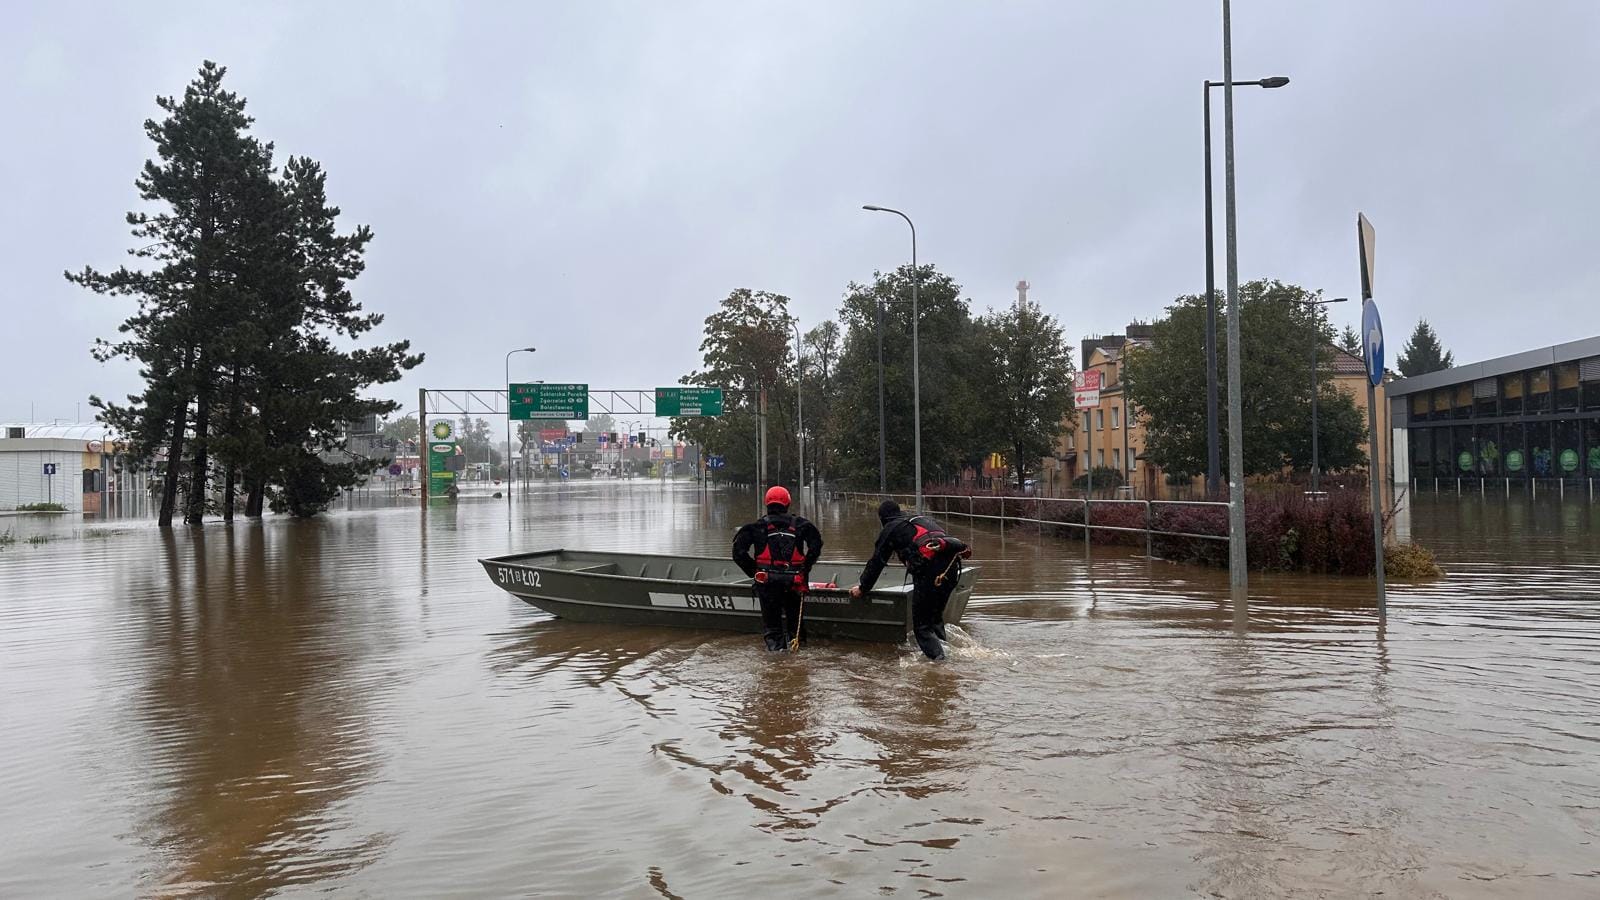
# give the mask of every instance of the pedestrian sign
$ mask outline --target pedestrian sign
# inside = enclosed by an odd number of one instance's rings
[[[723,391],[721,387],[662,387],[655,390],[655,415],[662,417],[715,417],[724,414]]]
[[[586,420],[589,416],[589,387],[587,383],[554,384],[548,383],[508,384],[508,405],[509,415],[512,420],[545,419]]]

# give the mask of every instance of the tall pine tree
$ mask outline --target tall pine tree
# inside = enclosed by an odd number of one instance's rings
[[[1420,318],[1410,338],[1403,347],[1397,365],[1402,375],[1409,377],[1447,369],[1453,367],[1453,354],[1445,350],[1436,333],[1427,320]]]
[[[97,359],[126,358],[138,361],[146,388],[120,404],[92,398],[102,418],[147,458],[166,453],[159,524],[169,526],[175,513],[181,473],[188,472],[184,520],[199,525],[206,513],[214,475],[221,479],[223,518],[233,518],[237,484],[248,491],[246,514],[259,516],[269,487],[279,491],[275,506],[300,515],[313,514],[372,469],[373,461],[354,458],[344,449],[344,424],[398,406],[360,395],[373,384],[389,382],[420,362],[406,342],[344,350],[383,319],[362,312],[347,286],[363,269],[362,253],[372,233],[363,226],[344,236],[333,227],[339,211],[325,202],[325,174],[310,160],[291,158],[280,176],[273,168],[272,146],[251,136],[243,98],[222,88],[225,69],[207,61],[180,100],[156,98],[167,118],[144,125],[158,152],[136,181],[141,198],[157,209],[126,216],[140,247],[130,254],[157,263],[153,270],[67,273],[69,279],[101,294],[136,297],[140,308],[121,325],[121,339],[97,343]]]

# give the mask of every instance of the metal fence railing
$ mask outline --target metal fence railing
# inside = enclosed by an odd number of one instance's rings
[[[1160,509],[1189,507],[1228,509],[1228,502],[1180,500],[1135,500],[1033,497],[1010,497],[999,495],[924,494],[922,511],[934,515],[963,517],[969,521],[996,521],[1002,524],[1016,523],[1082,530],[1086,545],[1096,531],[1144,534],[1147,555],[1151,555],[1155,536],[1220,541],[1228,541],[1228,535],[1166,530],[1157,527],[1157,514]],[[1143,527],[1133,527],[1123,524],[1095,524],[1093,514],[1095,507],[1143,507]],[[915,497],[911,494],[864,492],[833,492],[832,497],[847,502],[874,505],[891,498],[909,509],[914,505]],[[1044,517],[1045,503],[1082,508],[1082,521]],[[978,503],[998,502],[998,512],[978,512]],[[1008,512],[1008,503],[1018,514]]]

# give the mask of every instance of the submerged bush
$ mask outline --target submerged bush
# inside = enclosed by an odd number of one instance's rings
[[[61,503],[45,502],[39,502],[19,505],[16,511],[29,512],[65,512],[66,508]]]
[[[1444,573],[1430,550],[1415,544],[1409,543],[1385,547],[1385,577],[1404,580],[1442,577]]]
[[[1373,575],[1375,565],[1370,508],[1365,491],[1342,490],[1329,493],[1325,499],[1311,500],[1299,493],[1276,492],[1253,494],[1246,499],[1246,526],[1248,565],[1251,570],[1346,575]],[[1178,504],[1146,504],[1098,500],[1089,504],[1093,543],[1143,547],[1147,514],[1156,533],[1149,539],[1153,555],[1166,560],[1225,568],[1228,564],[1228,512],[1225,507]],[[930,494],[956,495],[955,499],[929,499],[928,511],[934,515],[971,513],[978,517],[1036,520],[1042,533],[1080,540],[1085,506],[1081,499],[1059,499],[980,493],[967,485],[934,488]],[[1415,574],[1394,577],[1423,577],[1440,573],[1429,552],[1415,545],[1401,545],[1395,553],[1409,565],[1420,565]],[[1386,559],[1385,573],[1397,571],[1397,563]],[[1104,530],[1108,527],[1131,529],[1127,531]]]

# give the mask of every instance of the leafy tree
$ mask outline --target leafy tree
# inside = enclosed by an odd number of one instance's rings
[[[409,442],[417,442],[420,437],[420,432],[415,414],[408,415],[386,422],[381,429],[381,433],[384,438],[404,443]]]
[[[807,449],[816,478],[823,479],[831,471],[824,431],[825,424],[831,420],[835,408],[836,378],[842,338],[838,324],[830,320],[822,323],[806,332],[802,340],[806,353],[801,365],[806,417]]]
[[[607,434],[617,431],[617,425],[611,414],[601,413],[589,417],[582,430],[586,436],[585,440],[591,442],[595,440],[594,435]]]
[[[847,484],[874,488],[878,482],[878,321],[881,313],[885,398],[886,470],[889,489],[907,489],[914,482],[913,398],[911,320],[912,267],[907,264],[890,273],[875,272],[871,284],[850,283],[839,314],[846,334],[838,365],[834,412],[826,432],[836,472]],[[920,324],[923,473],[928,482],[954,477],[962,467],[980,462],[988,442],[977,380],[984,368],[975,325],[959,284],[929,264],[918,268]]]
[[[794,319],[788,312],[789,297],[742,288],[732,291],[705,321],[701,367],[685,376],[683,384],[724,387],[724,416],[713,418],[673,417],[669,433],[702,447],[706,453],[723,455],[727,463],[717,477],[737,481],[753,481],[757,475],[758,400],[764,391],[767,399],[768,469],[772,481],[782,481],[782,461],[789,448],[788,458],[794,459],[795,434],[793,410],[795,363],[791,339]]]
[[[1403,347],[1397,365],[1402,375],[1409,377],[1447,369],[1453,367],[1453,354],[1444,349],[1435,331],[1427,320],[1419,318],[1410,338]]]
[[[1343,329],[1338,339],[1337,346],[1345,352],[1359,359],[1363,354],[1362,342],[1360,336],[1353,327],[1347,324]]]
[[[1308,345],[1313,335],[1324,347],[1334,336],[1322,309],[1300,302],[1321,296],[1294,285],[1262,280],[1241,285],[1242,379],[1245,471],[1250,475],[1278,473],[1285,468],[1310,469],[1310,381]],[[1147,457],[1169,473],[1194,474],[1205,471],[1204,304],[1200,297],[1183,296],[1168,308],[1168,316],[1155,324],[1151,344],[1129,348],[1122,376],[1127,396],[1138,406],[1147,426]],[[1325,470],[1349,468],[1366,462],[1360,446],[1366,435],[1363,420],[1351,397],[1335,386],[1328,358],[1318,366],[1320,461]],[[1225,358],[1226,336],[1219,332],[1219,362]],[[1221,430],[1226,455],[1227,428]],[[1226,367],[1220,373],[1226,387]]]
[[[988,362],[985,397],[993,439],[1004,448],[1019,487],[1036,470],[1042,458],[1049,454],[1071,403],[1074,366],[1059,323],[1032,301],[985,315],[979,322],[981,357]]]

